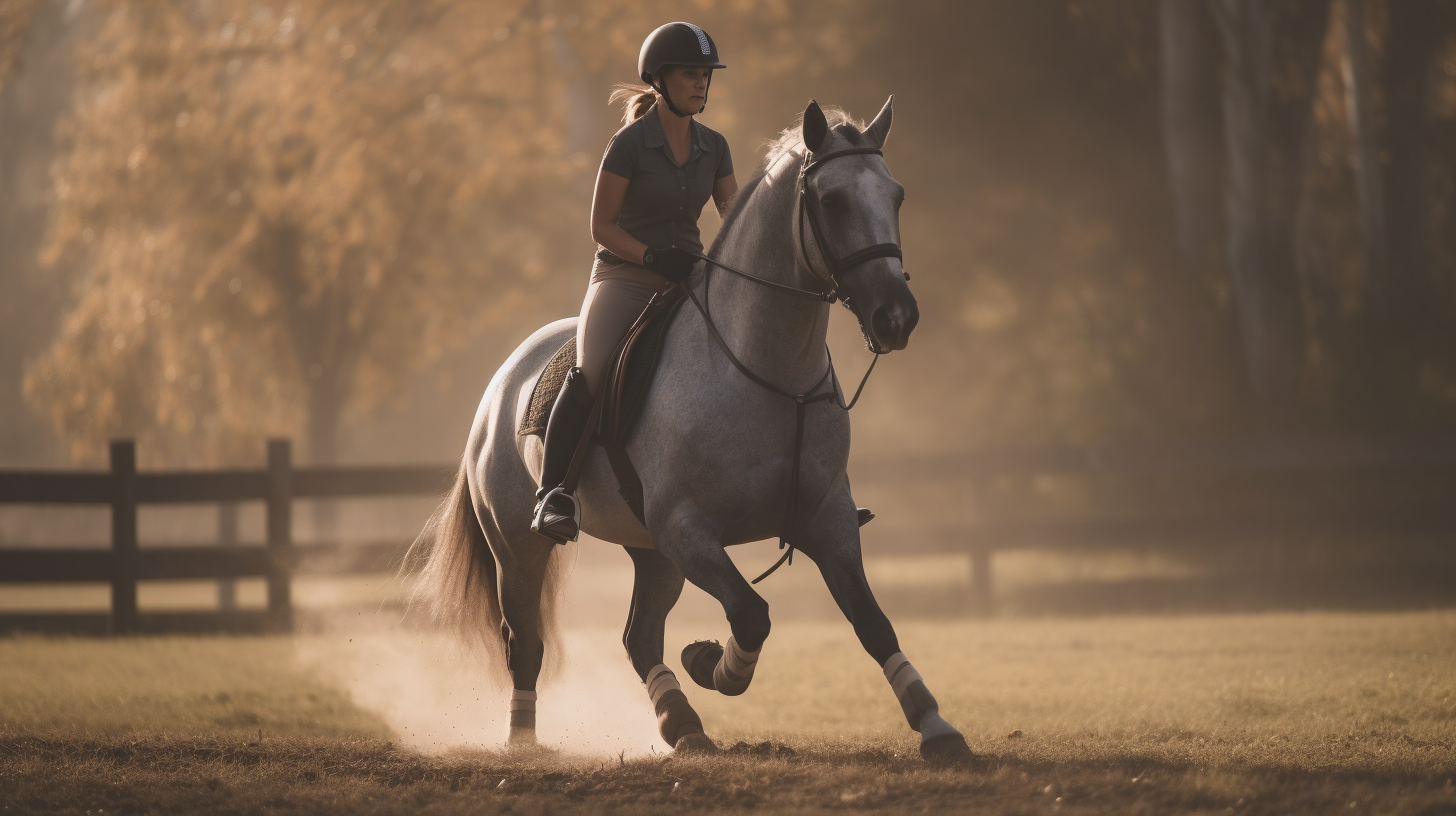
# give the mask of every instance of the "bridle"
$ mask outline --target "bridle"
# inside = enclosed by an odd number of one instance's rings
[[[872,259],[891,257],[903,261],[902,248],[896,243],[881,243],[862,248],[842,257],[836,256],[825,239],[819,200],[808,190],[809,176],[814,170],[834,159],[852,155],[883,155],[882,149],[873,147],[852,147],[833,151],[817,156],[806,152],[798,174],[796,213],[794,225],[796,251],[800,268],[829,283],[830,289],[827,295],[830,300],[838,299],[839,273]],[[826,274],[821,274],[810,264],[803,239],[805,221],[818,251],[828,269]]]
[[[872,259],[891,257],[903,260],[902,248],[896,243],[881,243],[865,247],[841,257],[836,255],[825,240],[818,200],[808,191],[809,174],[828,161],[850,155],[883,155],[882,149],[873,147],[853,147],[828,152],[818,156],[806,152],[799,169],[794,227],[797,264],[810,275],[829,284],[826,290],[803,289],[769,280],[731,267],[700,253],[688,251],[705,263],[704,288],[701,302],[690,286],[682,285],[684,291],[703,317],[710,335],[734,367],[748,379],[766,390],[790,400],[796,404],[796,427],[793,459],[784,528],[778,547],[786,552],[770,568],[750,583],[757,584],[785,563],[791,564],[794,546],[787,538],[796,520],[798,486],[807,405],[832,400],[846,413],[856,405],[879,358],[883,354],[873,336],[873,326],[865,335],[874,357],[849,402],[842,400],[827,347],[828,364],[825,371],[812,387],[802,394],[795,394],[777,386],[753,372],[736,357],[712,321],[708,307],[709,271],[714,266],[763,286],[792,295],[829,303],[840,300],[838,275],[842,272]],[[803,240],[804,224],[813,238],[820,257],[828,268],[826,273],[820,273],[810,264]],[[829,390],[816,394],[824,383],[830,380],[834,383]]]

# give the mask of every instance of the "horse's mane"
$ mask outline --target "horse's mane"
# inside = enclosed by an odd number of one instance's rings
[[[803,116],[801,112],[790,125],[781,131],[778,137],[765,143],[766,155],[758,171],[739,189],[710,250],[715,257],[721,241],[728,233],[755,189],[778,162],[788,156],[803,154],[802,122]],[[830,131],[839,135],[851,144],[857,146],[864,143],[863,131],[866,123],[852,117],[840,108],[831,106],[823,109]]]

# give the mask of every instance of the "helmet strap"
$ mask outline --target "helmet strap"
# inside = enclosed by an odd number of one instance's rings
[[[654,75],[652,86],[666,104],[668,108],[672,113],[681,118],[687,118],[693,115],[684,112],[675,106],[671,99],[670,95],[665,88],[665,82],[660,87],[658,83],[658,78]],[[705,91],[705,105],[706,103],[706,89]]]

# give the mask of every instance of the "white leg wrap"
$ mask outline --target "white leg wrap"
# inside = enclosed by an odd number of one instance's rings
[[[658,664],[647,672],[644,685],[655,708],[663,694],[675,689],[680,691],[681,687],[673,672],[664,664]]]
[[[714,685],[716,690],[726,695],[735,696],[743,693],[748,687],[752,679],[761,650],[751,652],[741,649],[731,635],[722,656],[714,670]]]
[[[537,692],[513,688],[512,696],[509,704],[510,718],[509,740],[513,745],[532,744],[536,741],[536,712]]]
[[[888,659],[882,667],[885,677],[890,684],[897,698],[903,700],[910,684],[916,681],[923,681],[922,677],[902,652],[897,652]]]
[[[535,712],[538,697],[537,692],[518,689],[513,689],[512,695],[509,706],[510,712],[523,711]]]

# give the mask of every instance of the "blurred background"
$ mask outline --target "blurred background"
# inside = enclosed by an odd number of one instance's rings
[[[996,553],[995,609],[1024,613],[1140,609],[1447,605],[1456,595],[1451,492],[1456,483],[1456,19],[1453,0],[908,0],[891,4],[866,0],[520,0],[343,2],[0,0],[0,468],[104,467],[108,439],[135,438],[142,469],[259,466],[267,437],[290,437],[298,463],[448,464],[458,459],[478,400],[496,366],[537,326],[577,312],[592,259],[587,210],[600,153],[622,119],[606,98],[615,83],[632,81],[641,38],[664,21],[687,18],[712,32],[725,61],[702,121],[727,136],[742,183],[756,170],[763,146],[814,99],[867,119],[894,93],[896,119],[885,157],[906,190],[903,251],[923,316],[909,347],[882,363],[854,417],[856,497],[880,515],[864,532],[871,573],[893,611],[939,615],[991,610],[991,553]],[[412,499],[346,502],[294,516],[300,539],[412,538],[431,503]],[[0,507],[0,546],[105,543],[107,512]],[[216,531],[212,509],[152,509],[142,519],[143,545]],[[832,342],[844,380],[868,362],[851,315],[837,310]],[[734,555],[756,572],[775,557],[767,543]],[[627,567],[611,547],[581,546],[583,558]],[[263,521],[244,508],[240,536],[260,538]]]

